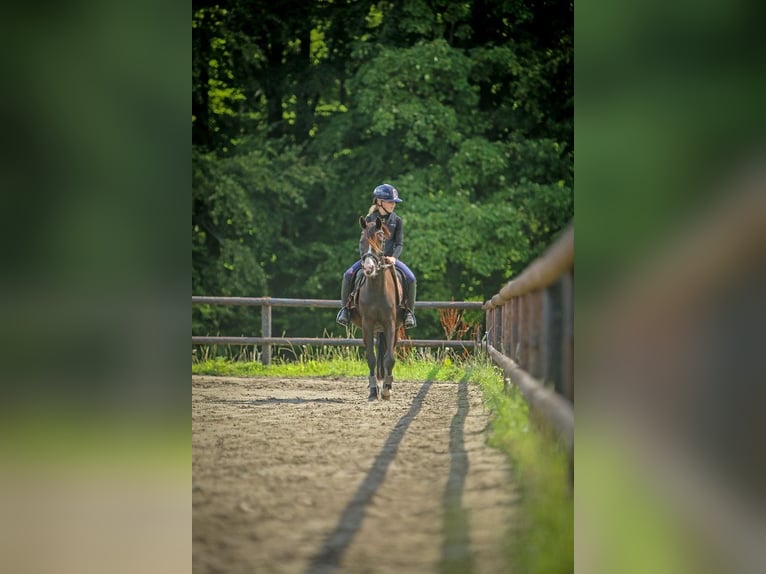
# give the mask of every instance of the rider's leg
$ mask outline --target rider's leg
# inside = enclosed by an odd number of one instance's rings
[[[347,327],[350,321],[350,312],[347,303],[353,287],[353,278],[358,267],[358,261],[344,273],[341,291],[341,308],[336,318],[336,322]]]
[[[396,267],[401,269],[407,280],[407,291],[404,303],[405,310],[404,317],[404,327],[407,329],[418,326],[414,313],[416,299],[417,281],[412,271],[404,263],[397,259]]]
[[[416,280],[408,281],[408,285],[406,307],[404,321],[404,326],[406,329],[418,326],[414,313],[414,311],[416,300],[416,294],[417,282]]]

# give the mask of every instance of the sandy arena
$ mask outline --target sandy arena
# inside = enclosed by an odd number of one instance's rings
[[[385,573],[511,573],[504,546],[516,509],[517,494],[504,455],[486,445],[488,414],[481,401],[481,390],[471,382],[395,381],[392,401],[368,402],[366,377],[335,379],[234,378],[194,376],[192,382],[193,469],[193,571],[200,574]]]

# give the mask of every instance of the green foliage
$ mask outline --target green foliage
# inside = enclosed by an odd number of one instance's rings
[[[193,137],[192,290],[196,294],[338,299],[342,273],[357,257],[358,217],[368,211],[372,187],[386,180],[398,187],[405,202],[396,210],[405,222],[405,247],[402,258],[418,276],[420,300],[485,300],[543,250],[573,217],[572,56],[571,5],[565,1],[531,5],[519,1],[374,3],[370,2],[274,4],[239,0],[225,5],[202,3],[193,5]],[[258,334],[259,322],[250,308],[193,307],[193,332],[200,334]],[[272,332],[313,337],[328,329],[340,335],[331,312],[295,309],[274,311]],[[417,337],[440,337],[439,320],[426,313],[418,328]]]
[[[319,166],[306,166],[295,147],[271,140],[264,148],[249,147],[245,142],[241,146],[243,153],[221,159],[212,154],[193,151],[192,294],[215,294],[223,296],[269,296],[268,278],[280,267],[282,257],[289,257],[289,250],[285,254],[285,244],[298,233],[292,213],[306,208],[306,193],[322,175]],[[247,308],[217,307],[201,307],[199,313],[194,315],[193,331],[251,333],[254,323]]]
[[[468,83],[469,59],[459,50],[452,49],[444,40],[434,40],[403,49],[383,49],[378,56],[361,65],[359,71],[349,84],[367,125],[364,133],[370,136],[392,136],[402,146],[389,151],[398,156],[410,150],[430,157],[435,161],[447,159],[450,149],[459,144],[465,126],[461,125],[469,120],[478,99],[477,90]]]

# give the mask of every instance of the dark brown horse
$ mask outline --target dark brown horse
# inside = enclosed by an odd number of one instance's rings
[[[394,264],[385,262],[383,254],[385,241],[390,236],[390,232],[380,218],[368,223],[360,216],[362,250],[366,252],[362,257],[362,270],[364,274],[358,297],[358,306],[352,310],[351,321],[362,329],[369,371],[369,400],[378,400],[379,384],[382,380],[380,398],[388,400],[391,396],[398,328],[402,322],[399,310],[399,305],[402,299],[402,286],[396,275]],[[377,346],[374,340],[377,332]]]

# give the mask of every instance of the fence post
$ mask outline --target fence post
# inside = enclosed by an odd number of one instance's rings
[[[522,336],[520,327],[521,325],[521,297],[516,296],[511,299],[511,313],[513,316],[513,322],[511,325],[511,348],[508,354],[509,357],[518,363],[519,361],[519,352]]]
[[[517,348],[519,349],[517,358],[515,359],[518,365],[525,370],[528,368],[529,326],[528,298],[528,294],[524,293],[518,297],[518,315],[519,335]]]
[[[563,395],[574,403],[574,351],[573,347],[574,343],[573,306],[573,274],[571,270],[562,276],[562,317],[563,321],[562,328],[562,385]]]
[[[504,336],[503,331],[503,322],[504,312],[502,307],[495,307],[493,310],[493,324],[494,328],[493,335],[494,337],[493,346],[498,347],[503,339]]]
[[[269,298],[267,297],[261,308],[262,321],[261,328],[262,337],[271,337],[271,305],[268,300]],[[271,365],[271,343],[265,343],[262,347],[262,365]]]
[[[511,302],[507,301],[501,305],[503,316],[503,326],[504,337],[500,344],[495,346],[496,349],[502,349],[504,353],[510,355],[512,347],[513,335],[513,311]]]
[[[542,379],[545,384],[552,384],[555,391],[566,397],[564,389],[563,362],[562,358],[563,354],[562,305],[562,280],[560,279],[555,283],[549,286],[544,290],[543,309],[543,350],[544,354]]]
[[[542,315],[541,311],[542,297],[540,290],[536,290],[529,293],[529,309],[530,313],[529,328],[529,335],[528,372],[534,377],[539,379],[541,375],[541,338],[542,334],[541,321]]]

